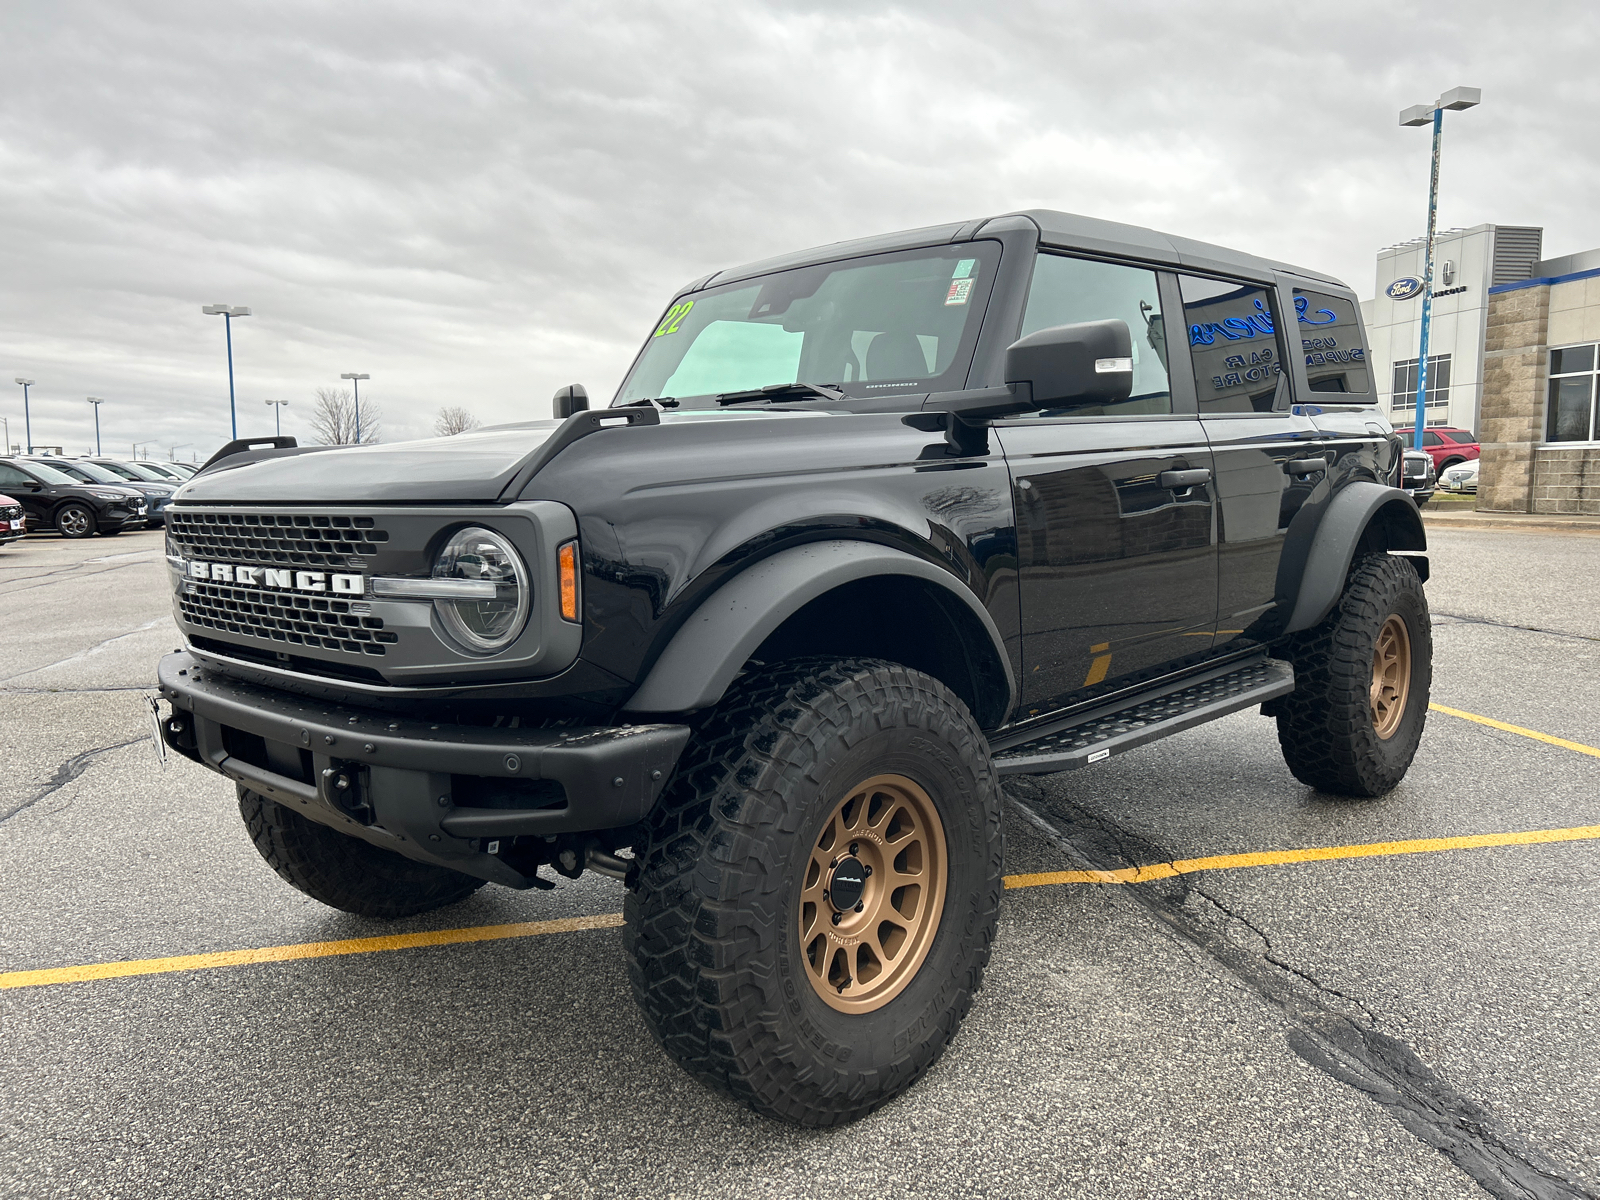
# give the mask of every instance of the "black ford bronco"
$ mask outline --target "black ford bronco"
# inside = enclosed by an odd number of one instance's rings
[[[171,748],[235,781],[248,835],[283,879],[329,906],[372,917],[399,918],[459,901],[487,882],[525,889],[590,870],[624,880],[631,985],[660,1044],[686,1068],[767,1114],[809,1125],[839,1124],[880,1107],[931,1068],[968,1010],[990,954],[1002,889],[1001,776],[1076,769],[1249,706],[1273,718],[1293,776],[1323,792],[1379,797],[1403,778],[1422,735],[1432,670],[1424,528],[1401,483],[1401,444],[1376,409],[1355,297],[1334,279],[1200,243],[1097,220],[1038,210],[829,246],[704,277],[673,298],[608,408],[591,410],[578,386],[556,394],[557,416],[448,438],[350,449],[232,443],[183,489],[169,511],[167,552],[185,650],[160,660],[161,734]]]

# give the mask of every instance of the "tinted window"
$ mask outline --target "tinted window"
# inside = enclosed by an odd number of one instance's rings
[[[1272,289],[1261,285],[1180,276],[1184,318],[1201,413],[1268,412],[1287,405],[1288,391]]]
[[[1370,393],[1371,386],[1366,349],[1355,303],[1350,299],[1325,293],[1295,289],[1293,294],[1299,334],[1311,391],[1362,394]]]
[[[1046,328],[1109,319],[1119,320],[1128,326],[1131,335],[1134,375],[1130,399],[1110,405],[1049,410],[1034,415],[1126,415],[1171,412],[1171,400],[1166,339],[1155,273],[1146,269],[1043,253],[1037,259],[1021,332],[1023,336]]]
[[[1423,436],[1423,446],[1435,447],[1443,444],[1443,439],[1436,433],[1425,430]]]
[[[1553,349],[1550,354],[1550,374],[1547,413],[1547,440],[1552,441],[1600,441],[1600,413],[1596,412],[1597,392],[1597,345],[1590,345]]]
[[[33,482],[25,473],[8,464],[0,464],[0,487],[8,486],[19,487],[25,487],[28,483]]]

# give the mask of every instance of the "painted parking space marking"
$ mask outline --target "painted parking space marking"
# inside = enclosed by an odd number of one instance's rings
[[[1003,878],[1007,890],[1061,884],[1117,884],[1142,883],[1197,872],[1284,865],[1355,858],[1381,857],[1504,846],[1518,846],[1600,839],[1600,825],[1568,828],[1423,839],[1202,857],[1113,870],[1080,870],[1013,875]]]
[[[119,978],[499,940],[620,927],[625,923],[621,912],[589,916],[277,946],[172,957],[110,962],[0,973],[0,990],[45,986]],[[1113,870],[1078,870],[1004,876],[1006,890],[1055,885],[1144,883],[1188,873],[1509,846],[1525,846],[1600,839],[1600,825],[1212,856]],[[1439,704],[1429,704],[1432,710],[1597,758],[1600,749]]]
[[[1600,759],[1600,748],[1590,746],[1484,716],[1430,702],[1429,709],[1502,731],[1526,737],[1578,753]]]
[[[101,963],[59,968],[19,971],[0,974],[0,989],[21,988],[135,976],[308,959],[517,938],[620,927],[624,922],[621,912],[590,916],[286,945],[173,957]]]

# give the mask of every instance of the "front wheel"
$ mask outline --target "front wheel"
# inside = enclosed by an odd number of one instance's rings
[[[1380,797],[1401,782],[1416,752],[1425,724],[1431,684],[1431,620],[1420,576],[1405,558],[1378,553],[1357,560],[1333,612],[1318,627],[1293,637],[1287,650],[1296,672],[1295,690],[1275,703],[1279,738],[1284,757],[1296,779],[1321,791],[1360,797]]]
[[[832,1126],[863,1116],[905,1091],[938,1060],[972,1003],[990,954],[1001,892],[1002,846],[999,795],[984,736],[960,701],[936,680],[895,663],[854,659],[795,661],[742,679],[698,730],[651,820],[638,885],[626,901],[632,989],[657,1040],[690,1072],[770,1116],[809,1126]]]
[[[59,533],[65,538],[76,540],[89,537],[95,532],[97,523],[93,512],[84,504],[73,502],[63,506],[56,515],[56,525]]]

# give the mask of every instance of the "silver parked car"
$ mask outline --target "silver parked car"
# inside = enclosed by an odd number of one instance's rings
[[[1479,460],[1475,459],[1447,468],[1440,478],[1440,487],[1446,491],[1458,494],[1476,494],[1478,489]]]
[[[1432,458],[1427,452],[1417,449],[1407,449],[1404,453],[1402,473],[1402,487],[1419,504],[1425,502],[1435,494],[1437,478]]]

